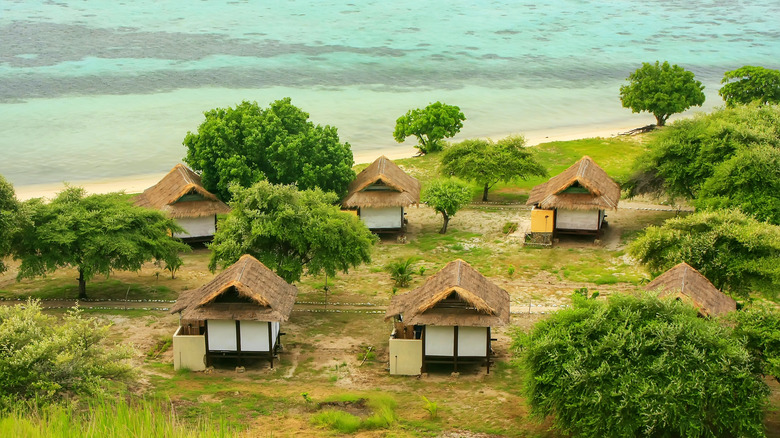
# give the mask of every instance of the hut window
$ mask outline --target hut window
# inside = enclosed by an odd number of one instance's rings
[[[587,188],[583,187],[578,183],[580,182],[574,182],[573,184],[562,191],[561,193],[578,194],[589,194],[590,192]]]
[[[224,292],[216,297],[211,303],[244,303],[257,305],[258,304],[244,296],[239,295],[238,291],[235,287],[231,287]]]
[[[370,185],[363,189],[363,191],[395,191],[392,187],[388,186],[384,181],[380,180],[379,180],[374,183]]]
[[[195,191],[190,191],[190,192],[180,197],[176,202],[181,202],[200,201],[205,200],[205,197],[199,193]]]

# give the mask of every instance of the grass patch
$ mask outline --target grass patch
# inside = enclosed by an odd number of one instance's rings
[[[319,427],[328,428],[346,434],[354,433],[360,430],[367,430],[386,429],[393,425],[397,420],[395,412],[396,402],[392,397],[383,394],[373,395],[365,398],[352,394],[341,394],[330,397],[318,405],[325,409],[311,417],[311,423]],[[369,415],[361,416],[362,411],[368,411]],[[350,410],[355,413],[348,412]]]

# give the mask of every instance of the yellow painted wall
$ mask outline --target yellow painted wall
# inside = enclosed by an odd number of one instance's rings
[[[389,344],[390,375],[420,375],[422,367],[422,341],[410,339],[390,339]]]
[[[531,212],[531,232],[538,233],[552,233],[554,224],[554,210],[534,209]]]
[[[205,335],[179,335],[180,327],[174,335],[173,340],[174,368],[176,370],[184,368],[194,371],[202,371],[206,369],[205,360],[206,351],[205,346]]]

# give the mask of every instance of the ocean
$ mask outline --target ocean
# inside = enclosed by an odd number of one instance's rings
[[[243,100],[257,101],[262,107],[287,95],[317,123],[335,126],[356,153],[408,148],[414,139],[398,145],[391,136],[396,119],[410,109],[436,101],[459,106],[468,119],[456,140],[472,137],[492,137],[581,126],[641,126],[655,122],[651,114],[634,114],[621,106],[617,92],[624,79],[643,62],[668,61],[690,70],[705,84],[705,111],[723,104],[716,91],[724,72],[748,64],[780,69],[780,0],[518,1],[495,0],[363,1],[301,0],[277,1],[157,0],[94,1],[80,0],[4,0],[0,5],[0,174],[17,186],[49,183],[90,181],[166,172],[184,157],[183,137],[202,123],[204,110],[235,105]]]

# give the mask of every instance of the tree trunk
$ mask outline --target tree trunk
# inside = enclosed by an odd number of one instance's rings
[[[483,202],[487,202],[488,200],[488,193],[489,187],[488,183],[485,183],[483,191],[483,195],[482,200]]]
[[[665,126],[666,119],[670,116],[661,114],[659,115],[655,115],[656,121],[657,126],[660,127]]]
[[[444,234],[446,233],[449,220],[448,214],[442,213],[443,217],[443,225],[440,231],[439,232],[440,234]]]
[[[78,298],[81,299],[87,299],[86,288],[86,282],[84,277],[84,273],[82,268],[78,268],[79,275],[78,279],[79,285],[79,293]]]

